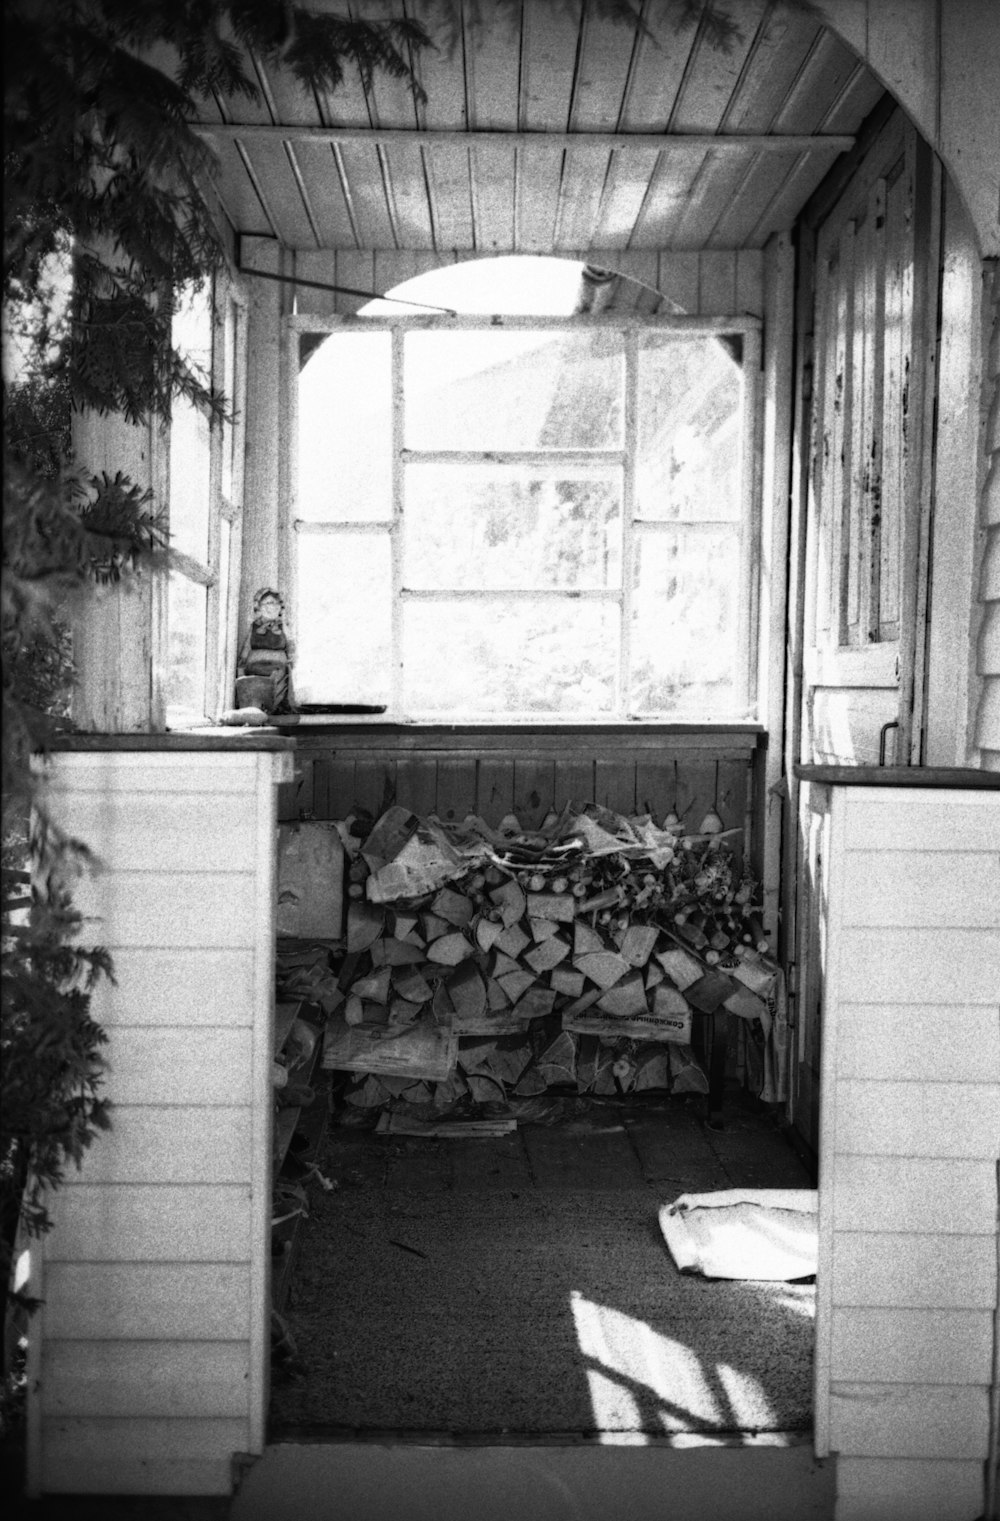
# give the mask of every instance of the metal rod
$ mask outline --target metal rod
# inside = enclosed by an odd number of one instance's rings
[[[336,127],[265,123],[194,122],[189,125],[198,136],[225,140],[327,143],[333,145],[365,144],[389,147],[396,145],[408,147],[514,147],[549,148],[555,151],[589,149],[602,152],[622,150],[708,152],[773,152],[795,154],[810,150],[841,154],[855,147],[855,136],[847,134],[744,134],[666,133],[470,131],[453,129],[435,130]]]

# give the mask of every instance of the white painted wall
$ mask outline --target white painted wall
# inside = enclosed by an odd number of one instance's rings
[[[231,1491],[233,1454],[263,1451],[268,1376],[272,1090],[271,1067],[275,893],[276,784],[292,768],[286,751],[145,750],[58,752],[50,764],[44,802],[54,822],[95,850],[99,864],[73,885],[73,901],[85,917],[80,941],[110,949],[117,985],[102,981],[93,998],[92,1014],[107,1033],[105,1095],[112,1103],[112,1131],[98,1137],[50,1201],[54,1230],[33,1245],[30,1292],[45,1301],[30,1326],[28,1487],[30,1493],[225,1494]]]
[[[812,806],[823,817],[825,873],[820,1209],[816,1369],[816,1452],[838,1454],[837,1521],[966,1521],[982,1512],[997,1293],[998,1160],[1000,1156],[1000,792],[812,786]]]

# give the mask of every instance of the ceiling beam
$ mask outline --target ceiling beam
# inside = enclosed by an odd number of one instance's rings
[[[239,141],[249,144],[258,139],[288,143],[368,144],[390,147],[394,144],[409,146],[502,146],[507,147],[536,146],[560,149],[622,150],[627,149],[704,152],[767,152],[794,153],[822,151],[837,154],[850,151],[855,143],[854,135],[828,134],[671,134],[589,132],[526,132],[396,129],[209,122],[191,123],[198,136]]]

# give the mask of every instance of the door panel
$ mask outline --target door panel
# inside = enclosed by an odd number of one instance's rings
[[[933,372],[936,304],[927,298],[937,274],[933,239],[919,235],[934,223],[927,207],[936,190],[930,155],[897,112],[863,162],[850,185],[816,233],[815,368],[807,526],[802,759],[867,765],[878,761],[882,725],[897,723],[897,744],[887,743],[887,760],[909,761],[916,665],[922,644],[920,577],[926,570],[921,552],[924,394]]]

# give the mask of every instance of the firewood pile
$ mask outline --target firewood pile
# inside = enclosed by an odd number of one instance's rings
[[[355,815],[337,824],[347,855],[346,952],[322,1000],[328,1016],[323,1067],[352,1074],[345,1100],[364,1109],[392,1104],[451,1106],[541,1095],[550,1089],[612,1095],[649,1090],[706,1092],[708,1082],[691,1046],[693,1021],[720,1008],[767,1028],[777,969],[768,958],[752,879],[734,868],[732,838],[713,809],[691,834],[675,815],[626,817],[592,804],[570,804],[533,832],[510,816],[494,830],[474,816],[454,825],[391,806],[376,822]]]

